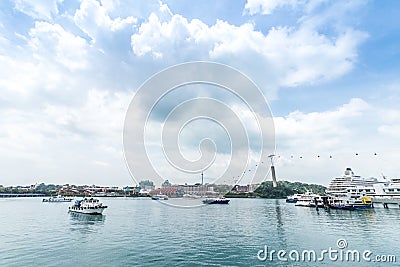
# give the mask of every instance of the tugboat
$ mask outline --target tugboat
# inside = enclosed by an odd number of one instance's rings
[[[76,200],[74,205],[70,207],[69,208],[69,212],[80,213],[85,214],[96,215],[100,215],[107,206],[104,206],[98,199],[90,198],[85,198],[81,200]]]
[[[41,201],[44,202],[53,202],[57,203],[62,202],[70,202],[74,199],[72,198],[70,198],[64,197],[60,195],[56,196],[54,196],[49,198],[45,198]]]
[[[228,204],[230,200],[225,198],[226,197],[220,196],[222,197],[214,198],[207,198],[203,200],[203,203],[206,204]]]

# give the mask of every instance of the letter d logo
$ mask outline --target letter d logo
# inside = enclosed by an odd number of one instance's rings
[[[268,247],[266,244],[264,247],[264,250],[259,250],[257,254],[257,256],[258,260],[262,261],[266,261],[268,254]]]

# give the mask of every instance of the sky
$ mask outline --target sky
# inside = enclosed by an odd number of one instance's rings
[[[124,124],[129,105],[141,87],[148,79],[166,68],[186,62],[205,61],[220,63],[238,70],[256,84],[263,95],[273,117],[275,153],[274,162],[278,179],[327,185],[332,178],[342,175],[347,166],[362,177],[400,177],[400,23],[398,19],[400,5],[399,1],[258,0],[236,1],[195,1],[173,0],[157,1],[87,0],[53,1],[3,0],[0,5],[0,185],[21,185],[39,183],[69,184],[130,185],[154,177],[133,176],[125,161],[123,138]],[[160,137],[166,118],[172,118],[171,126],[179,141],[179,150],[186,160],[194,161],[203,156],[213,158],[212,164],[203,170],[205,182],[248,183],[252,181],[250,173],[263,166],[268,171],[269,158],[261,158],[260,133],[252,110],[236,95],[213,85],[191,84],[170,92],[157,102],[148,118],[145,131],[146,155],[136,154],[137,167],[146,156],[160,177],[176,183],[200,183],[200,173],[183,173],[172,167],[162,149],[169,146]],[[227,120],[234,117],[239,128],[226,128],[215,120],[196,119],[180,125],[170,113],[177,107],[183,107],[187,101],[200,98],[217,100],[219,104],[204,111],[198,104],[186,105],[185,113],[209,112]],[[240,152],[246,155],[246,163],[234,161],[233,142],[240,142]],[[237,170],[238,176],[225,173],[227,166],[238,166],[243,163],[245,171]],[[232,141],[243,128],[248,138]]]

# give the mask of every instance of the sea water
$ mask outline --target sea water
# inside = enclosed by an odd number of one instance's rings
[[[147,198],[100,198],[103,203],[109,207],[100,215],[68,214],[68,207],[72,203],[43,203],[41,198],[0,199],[0,266],[400,266],[399,230],[400,208],[389,209],[379,208],[361,211],[344,211],[297,207],[282,200],[258,199],[232,199],[228,205],[210,205],[194,208],[180,208],[163,204]]]

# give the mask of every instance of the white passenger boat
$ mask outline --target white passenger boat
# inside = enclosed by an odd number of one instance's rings
[[[69,208],[69,212],[72,212],[86,214],[91,214],[93,215],[98,214],[102,214],[103,210],[108,206],[104,206],[98,199],[90,198],[85,198],[80,200],[76,200],[74,205],[70,207]]]
[[[166,195],[154,195],[150,198],[152,198],[152,200],[168,200],[168,196]]]
[[[286,201],[288,203],[295,203],[299,200],[298,199],[302,197],[302,194],[293,194],[295,195],[287,196]]]
[[[331,199],[329,202],[329,208],[334,209],[355,210],[365,209],[369,209],[373,208],[372,202],[372,198],[368,196],[364,196],[356,199],[352,198],[343,199],[337,198],[339,199]]]
[[[295,204],[295,206],[311,207],[315,207],[316,205],[315,206],[316,199],[318,204],[319,202],[322,206],[322,201],[321,196],[312,192],[309,191],[303,194],[299,194],[298,197],[297,201]]]
[[[41,201],[44,202],[53,202],[57,203],[64,202],[70,202],[74,199],[72,198],[70,198],[64,197],[60,195],[56,196],[50,197],[49,198],[45,198]]]

